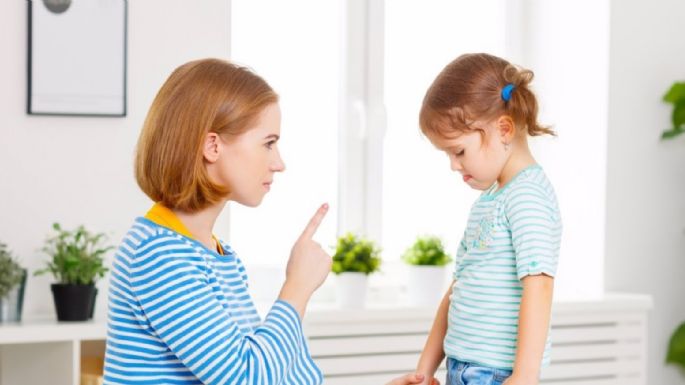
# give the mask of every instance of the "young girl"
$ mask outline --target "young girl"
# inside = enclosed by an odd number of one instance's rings
[[[521,385],[538,384],[540,365],[549,362],[549,342],[548,335],[553,285],[559,251],[562,225],[554,191],[547,177],[530,153],[527,137],[554,133],[537,122],[537,101],[529,86],[533,72],[517,68],[501,58],[486,54],[467,54],[459,57],[444,68],[427,91],[420,114],[420,128],[435,147],[448,155],[452,170],[459,172],[467,185],[483,192],[474,204],[458,250],[453,283],[441,303],[418,365],[418,371],[430,379],[447,355],[447,385],[492,384]]]
[[[187,63],[176,69],[163,85],[152,104],[140,135],[136,153],[135,176],[140,187],[155,203],[145,216],[136,219],[116,254],[111,275],[104,380],[108,384],[321,384],[323,375],[312,360],[302,331],[301,320],[311,294],[324,280],[330,271],[331,257],[311,238],[329,207],[322,205],[292,248],[283,287],[278,298],[262,323],[247,290],[247,277],[242,263],[228,244],[218,241],[212,234],[213,225],[228,200],[248,206],[258,206],[273,181],[274,174],[285,170],[277,146],[280,133],[280,114],[277,95],[263,79],[246,69],[221,60],[207,59]]]

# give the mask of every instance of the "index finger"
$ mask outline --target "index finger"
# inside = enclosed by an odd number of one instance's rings
[[[299,239],[311,239],[317,230],[320,224],[325,216],[327,212],[329,207],[326,202],[325,204],[321,205],[314,215],[310,220],[301,235]]]

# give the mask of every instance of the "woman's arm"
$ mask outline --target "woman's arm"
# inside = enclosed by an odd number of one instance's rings
[[[324,205],[316,214],[294,246],[288,265],[286,283],[280,297],[266,316],[264,322],[251,333],[245,334],[241,331],[238,321],[220,302],[208,281],[204,259],[190,246],[173,236],[164,235],[154,237],[139,246],[130,268],[131,286],[134,297],[141,310],[140,316],[154,333],[183,365],[205,384],[266,385],[282,383],[291,370],[298,370],[303,384],[319,384],[322,376],[315,367],[293,367],[302,355],[305,344],[301,321],[307,302],[312,293],[324,280],[330,269],[330,257],[311,238],[328,207]]]
[[[540,367],[546,343],[550,320],[553,286],[554,281],[552,277],[543,274],[541,275],[529,276],[522,278],[523,290],[520,306],[517,349],[512,376],[503,384],[510,385],[538,385]]]
[[[417,373],[424,375],[426,379],[432,379],[438,367],[445,356],[443,346],[443,342],[446,334],[447,326],[447,319],[450,300],[449,298],[455,281],[452,281],[451,285],[443,297],[435,317],[434,322],[418,363],[417,369]]]

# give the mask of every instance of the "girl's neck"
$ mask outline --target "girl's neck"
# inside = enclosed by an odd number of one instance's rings
[[[185,226],[195,239],[211,250],[216,250],[217,246],[213,237],[213,228],[217,218],[225,206],[225,202],[223,202],[193,213],[184,212],[177,210],[172,210],[177,217]]]
[[[527,140],[525,138],[511,144],[513,145],[512,152],[497,180],[498,188],[500,188],[505,185],[510,181],[522,170],[537,163],[533,157],[528,146]]]

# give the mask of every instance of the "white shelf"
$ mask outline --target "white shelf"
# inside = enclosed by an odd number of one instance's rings
[[[5,344],[21,344],[34,343],[61,342],[104,339],[106,336],[106,321],[68,322],[58,322],[54,320],[30,320],[25,322],[2,324],[0,326],[0,345]]]
[[[41,385],[47,383],[54,385],[79,385],[80,357],[92,355],[104,356],[104,343],[107,333],[105,319],[83,322],[58,322],[53,319],[34,319],[19,323],[0,324],[0,385]],[[362,325],[367,330],[386,332],[394,327],[421,330],[429,328],[436,310],[435,306],[425,307],[414,307],[398,305],[370,305],[362,310],[350,310],[338,309],[334,304],[312,303],[308,308],[303,327],[309,336],[323,336],[345,329],[351,330]],[[552,319],[569,323],[576,323],[580,320],[602,320],[610,314],[623,313],[645,314],[653,306],[650,296],[633,294],[608,294],[599,299],[575,301],[558,301],[553,304]],[[261,314],[268,310],[272,304],[257,304]],[[36,371],[37,366],[42,370]]]

